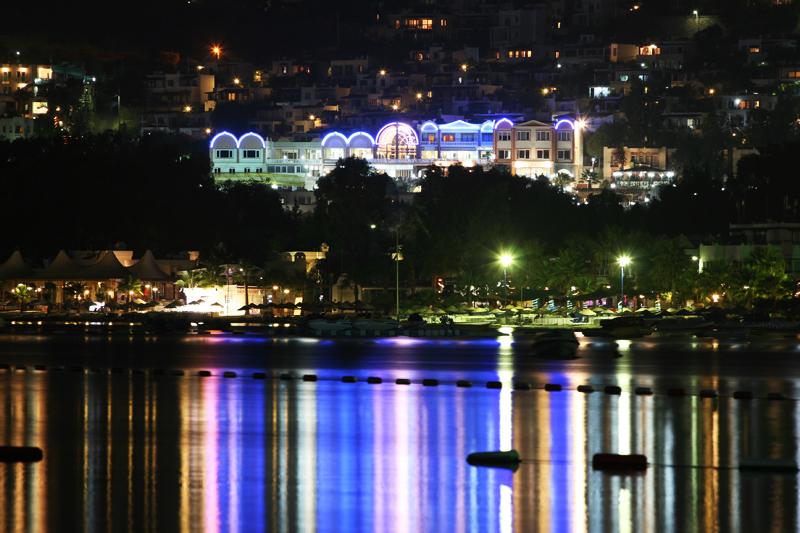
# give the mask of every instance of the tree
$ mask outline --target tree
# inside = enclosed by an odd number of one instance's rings
[[[390,274],[391,259],[389,253],[394,240],[389,221],[390,212],[395,200],[396,189],[391,179],[384,174],[375,172],[364,159],[350,158],[338,162],[334,170],[319,180],[316,192],[317,202],[313,217],[319,240],[330,244],[330,254],[326,266],[336,280],[344,273],[357,284],[379,283]]]
[[[31,287],[27,285],[21,283],[14,287],[11,291],[12,296],[19,304],[19,311],[23,313],[25,305],[31,301],[33,297],[33,291]]]
[[[680,238],[662,239],[653,240],[647,252],[647,267],[641,270],[643,281],[643,285],[647,290],[657,293],[663,297],[672,308],[680,296],[682,300],[690,294],[694,275],[696,270],[696,265],[684,251],[692,245]]]
[[[143,294],[143,286],[142,281],[136,278],[130,276],[118,284],[118,292],[125,294],[128,300],[128,304],[132,303],[134,298]]]

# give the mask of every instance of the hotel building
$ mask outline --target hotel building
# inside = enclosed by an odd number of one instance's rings
[[[560,174],[566,174],[571,178],[579,178],[583,170],[583,131],[585,127],[584,121],[567,118],[558,118],[552,123],[546,123],[534,120],[515,124],[505,119],[499,121],[495,126],[494,136],[495,140],[494,153],[497,164],[508,166],[513,174],[534,178],[538,176],[555,177]]]
[[[514,124],[511,120],[504,118],[474,123],[461,120],[445,123],[430,121],[411,123],[397,121],[386,124],[374,134],[364,131],[347,132],[332,131],[317,139],[302,141],[266,139],[255,133],[248,133],[238,138],[229,132],[220,133],[211,138],[210,153],[214,177],[219,180],[253,180],[271,184],[276,188],[313,189],[318,178],[330,172],[340,158],[355,157],[366,159],[374,169],[396,179],[415,179],[421,177],[425,169],[431,166],[447,167],[456,164],[467,166],[496,164],[508,166],[514,174],[532,177],[542,175],[553,177],[565,172],[572,178],[579,177],[583,168],[583,122],[562,117],[551,123],[531,121]]]

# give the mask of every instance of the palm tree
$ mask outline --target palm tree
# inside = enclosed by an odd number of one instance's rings
[[[188,288],[195,288],[200,287],[202,282],[203,282],[202,269],[194,269],[192,270],[182,271],[178,273],[179,278],[176,282],[176,286],[181,289]]]
[[[128,304],[132,303],[134,296],[143,294],[142,290],[143,286],[142,281],[138,279],[132,277],[128,277],[119,284],[118,290],[128,295]]]
[[[14,299],[18,301],[20,308],[20,312],[23,312],[24,309],[24,305],[32,300],[33,294],[32,288],[24,284],[21,283],[11,290],[11,293]]]

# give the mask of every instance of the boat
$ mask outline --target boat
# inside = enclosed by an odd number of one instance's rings
[[[313,319],[308,322],[309,329],[318,333],[328,333],[326,334],[343,332],[352,330],[353,326],[352,322],[349,320],[337,320],[317,319]]]
[[[395,331],[399,329],[399,324],[396,320],[388,319],[356,319],[353,323],[353,328],[356,330],[360,330],[368,332],[380,332]]]
[[[677,317],[675,318],[666,318],[658,320],[654,323],[654,327],[657,332],[662,335],[676,335],[702,332],[714,324],[700,317],[693,317],[685,318]]]
[[[528,349],[532,355],[540,357],[565,358],[575,358],[579,344],[574,331],[567,329],[546,329],[542,330],[534,331],[529,330],[518,334],[514,333],[514,344]]]
[[[610,337],[617,339],[626,339],[642,337],[651,334],[651,329],[642,318],[633,316],[633,317],[622,316],[607,320],[602,321],[600,330],[596,332],[596,336]]]

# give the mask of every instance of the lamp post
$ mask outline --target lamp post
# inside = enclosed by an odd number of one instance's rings
[[[624,256],[620,256],[617,260],[618,265],[620,266],[621,284],[621,297],[620,301],[621,307],[624,306],[624,290],[625,268],[631,264],[631,258],[625,255]]]
[[[391,255],[395,263],[395,317],[397,322],[400,323],[400,294],[399,290],[400,284],[400,280],[399,273],[400,263],[403,259],[399,242],[399,226],[395,226],[393,230],[395,235],[395,246],[394,251]],[[371,230],[377,230],[377,225],[373,223],[369,226]]]
[[[507,304],[508,298],[508,278],[507,276],[508,270],[513,264],[514,258],[511,254],[507,252],[502,252],[498,259],[500,264],[503,268],[504,282],[504,299]]]
[[[395,237],[396,237],[394,258],[395,262],[395,277],[396,285],[395,300],[396,320],[399,325],[400,319],[400,311],[399,304],[400,306],[399,279],[399,266],[402,258],[401,254],[401,250],[399,242],[399,228],[395,226]]]

